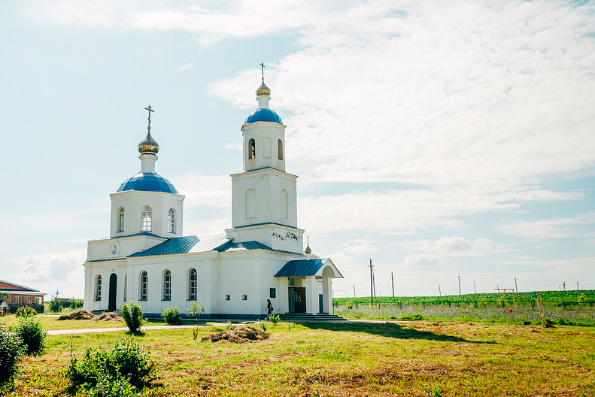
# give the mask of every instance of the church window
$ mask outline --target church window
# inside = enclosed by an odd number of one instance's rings
[[[247,300],[247,295],[242,295],[242,300]]]
[[[246,193],[245,202],[245,215],[246,219],[255,218],[256,216],[256,193],[253,189],[249,189]]]
[[[287,219],[288,217],[288,195],[286,191],[282,189],[279,196],[280,215],[281,219]]]
[[[272,157],[271,156],[271,139],[267,137],[265,137],[263,141],[263,157],[268,158]]]
[[[96,277],[95,288],[95,301],[101,301],[101,295],[102,279],[101,275],[97,275]]]
[[[163,300],[167,301],[171,300],[171,273],[169,270],[165,270],[163,274]]]
[[[188,273],[188,300],[193,301],[197,300],[197,273],[195,269],[191,269]]]
[[[225,299],[226,301],[230,301],[230,295],[225,295]]]
[[[175,212],[173,208],[171,209],[169,209],[168,216],[168,232],[173,234],[177,233],[175,231]]]
[[[142,301],[146,301],[148,296],[148,275],[146,271],[142,271],[140,274],[139,295],[139,300]]]
[[[123,207],[119,209],[118,214],[118,232],[124,232],[125,222],[125,211]]]
[[[142,211],[142,231],[148,231],[148,232],[152,231],[152,212],[151,207],[147,206],[145,206]]]
[[[248,150],[249,150],[248,154],[248,158],[251,159],[255,159],[255,141],[254,139],[250,139],[249,141]]]
[[[270,288],[270,298],[276,298],[276,288]]]
[[[278,142],[278,158],[279,160],[283,160],[284,159],[283,148],[283,143],[281,139],[279,139]]]

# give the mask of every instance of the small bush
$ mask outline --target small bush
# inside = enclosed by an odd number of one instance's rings
[[[135,389],[140,390],[147,385],[156,373],[155,362],[148,351],[143,348],[131,339],[123,339],[116,343],[111,351],[107,351],[102,348],[88,348],[80,363],[73,356],[67,369],[66,374],[75,390],[83,389],[88,392],[95,392],[97,396],[134,396]],[[93,389],[104,389],[102,392]]]
[[[181,324],[181,319],[179,311],[177,307],[172,308],[168,307],[169,308],[165,309],[161,316],[163,317],[168,324],[172,325]]]
[[[422,320],[424,319],[423,315],[419,314],[409,314],[411,315],[406,315],[402,317],[401,316],[401,320],[409,320],[413,321]]]
[[[82,307],[83,307],[84,301],[83,299],[79,299],[71,298],[68,303],[70,308],[75,309]]]
[[[278,315],[272,315],[272,314],[268,316],[268,319],[275,327],[277,324],[280,320],[280,316]]]
[[[266,332],[267,330],[267,322],[264,320],[258,320],[258,324],[260,328],[261,328],[263,332]]]
[[[0,324],[0,395],[2,395],[4,390],[8,390],[12,387],[14,378],[18,370],[18,364],[24,352],[24,347],[19,336],[9,332],[7,328],[2,324]]]
[[[22,341],[25,348],[25,353],[28,355],[40,355],[45,349],[45,340],[47,336],[47,332],[43,327],[37,317],[29,316],[24,317],[20,317],[17,325],[12,328],[12,330]]]
[[[141,309],[139,305],[131,300],[131,304],[123,304],[121,308],[122,315],[131,333],[135,333],[140,332],[141,327],[143,323],[143,314]]]
[[[16,312],[16,317],[20,317],[35,316],[37,313],[34,309],[28,306],[21,306],[23,307],[19,307]]]
[[[62,311],[62,307],[61,300],[57,297],[56,297],[49,302],[49,311],[52,312],[57,313]]]

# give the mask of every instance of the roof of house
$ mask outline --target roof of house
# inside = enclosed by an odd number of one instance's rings
[[[313,275],[321,276],[323,268],[329,265],[334,274],[330,277],[341,278],[343,277],[336,267],[334,265],[330,259],[326,258],[319,258],[317,259],[293,260],[286,263],[275,275],[275,277],[298,277],[315,276]]]
[[[16,291],[25,292],[40,292],[39,290],[24,286],[16,283],[3,280],[0,280],[0,291],[12,292]]]

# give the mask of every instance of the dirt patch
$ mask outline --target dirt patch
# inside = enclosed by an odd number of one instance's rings
[[[209,341],[213,342],[224,341],[228,341],[234,343],[243,343],[260,340],[264,340],[269,338],[269,334],[259,329],[247,326],[231,326],[229,329],[212,334],[210,334],[202,338],[203,341]]]
[[[110,313],[104,313],[97,317],[93,318],[94,321],[111,321],[122,322],[123,318],[112,312],[108,312]]]
[[[93,319],[95,316],[90,312],[84,309],[78,309],[70,313],[62,315],[57,318],[57,320],[86,320]]]

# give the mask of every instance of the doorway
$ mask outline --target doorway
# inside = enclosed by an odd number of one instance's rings
[[[306,313],[306,287],[288,287],[289,309],[289,313]],[[294,298],[294,294],[298,295],[299,299]]]
[[[111,311],[115,311],[116,309],[117,284],[117,276],[114,272],[110,275],[109,284],[109,297],[108,310]]]

